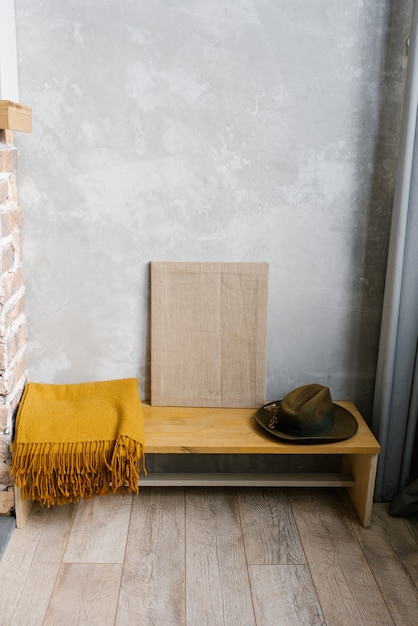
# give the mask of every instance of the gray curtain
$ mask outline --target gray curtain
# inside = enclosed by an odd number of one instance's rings
[[[418,40],[417,36],[418,8],[416,0],[413,10],[403,113],[399,159],[393,210],[384,301],[374,399],[372,428],[381,445],[375,495],[376,501],[391,501],[410,478],[412,456],[417,422],[418,400],[417,342],[418,334],[418,136],[417,121],[418,99]]]

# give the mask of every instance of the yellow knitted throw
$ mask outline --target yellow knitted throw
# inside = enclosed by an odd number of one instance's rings
[[[131,379],[64,385],[28,383],[25,388],[17,414],[15,439],[11,447],[12,453],[11,471],[15,483],[22,491],[22,497],[34,500],[45,506],[75,502],[82,498],[89,498],[95,495],[131,491],[137,493],[139,474],[144,464],[143,429],[143,417],[137,379]]]

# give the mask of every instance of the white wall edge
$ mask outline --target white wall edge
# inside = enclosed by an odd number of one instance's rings
[[[14,0],[0,0],[0,99],[4,100],[8,100],[19,103],[17,53],[16,38],[15,9]]]

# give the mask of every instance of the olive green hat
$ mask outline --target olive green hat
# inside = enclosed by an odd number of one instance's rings
[[[329,443],[344,440],[353,436],[359,427],[357,421],[351,412],[332,402],[329,388],[319,384],[309,384],[297,388],[290,392],[281,400],[267,403],[256,412],[256,420],[269,434],[289,442],[298,443]]]

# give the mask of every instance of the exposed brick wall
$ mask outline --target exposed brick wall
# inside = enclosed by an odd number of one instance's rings
[[[22,225],[22,216],[17,202],[16,183],[17,153],[13,145],[13,131],[0,130],[0,514],[5,515],[10,514],[14,507],[14,493],[9,471],[11,459],[9,447],[12,437],[13,420],[27,377],[27,361],[26,357],[27,327],[24,310],[25,298],[24,280],[20,257],[20,232]]]

